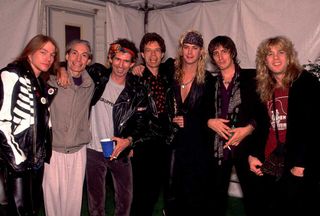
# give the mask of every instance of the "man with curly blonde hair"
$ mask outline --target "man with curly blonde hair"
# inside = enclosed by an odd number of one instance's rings
[[[256,64],[257,68],[257,90],[263,103],[265,104],[266,112],[269,121],[269,125],[265,127],[265,139],[255,145],[249,157],[250,170],[258,176],[258,180],[262,184],[257,188],[262,189],[259,203],[268,203],[263,205],[263,212],[258,212],[262,215],[301,215],[319,215],[319,210],[315,207],[319,202],[319,166],[320,166],[318,154],[320,150],[318,144],[319,142],[315,135],[318,133],[320,117],[319,113],[320,107],[319,102],[320,84],[316,78],[310,73],[303,70],[297,59],[297,53],[292,42],[287,38],[283,36],[277,36],[263,41],[259,46],[257,52]],[[279,145],[284,149],[283,153],[285,161],[283,174],[279,177],[273,175],[273,173],[264,168],[264,161],[270,157]]]

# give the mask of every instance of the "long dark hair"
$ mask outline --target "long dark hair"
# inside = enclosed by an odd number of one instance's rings
[[[238,58],[237,57],[237,51],[236,46],[233,40],[229,37],[224,35],[219,35],[221,36],[217,36],[211,40],[208,46],[208,52],[213,65],[218,66],[213,58],[213,53],[216,48],[220,46],[221,46],[226,49],[229,50],[231,56],[235,65],[239,65],[240,62]]]

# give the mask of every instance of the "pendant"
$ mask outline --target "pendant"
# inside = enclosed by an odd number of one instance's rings
[[[185,87],[185,85],[183,84],[181,84],[181,88],[184,89]]]

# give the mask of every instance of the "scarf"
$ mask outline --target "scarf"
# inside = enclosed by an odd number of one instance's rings
[[[238,118],[235,116],[235,111],[239,106],[241,103],[240,88],[240,84],[239,77],[240,73],[239,70],[236,70],[233,80],[232,79],[233,85],[231,91],[231,93],[228,108],[228,116],[234,115],[233,119],[234,118]],[[214,157],[218,160],[218,164],[221,165],[224,157],[223,151],[224,151],[223,147],[226,142],[227,141],[222,138],[216,133],[214,139]],[[220,90],[222,82],[222,78],[221,73],[218,78],[218,80],[215,84],[215,108],[216,112],[215,114],[215,118],[221,118],[222,109],[221,104],[221,92]]]

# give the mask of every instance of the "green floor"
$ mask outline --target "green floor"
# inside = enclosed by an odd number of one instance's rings
[[[241,198],[230,197],[229,200],[229,207],[228,209],[227,216],[243,216],[245,215]],[[113,215],[114,211],[113,212],[114,207],[113,202],[114,201],[112,196],[111,194],[107,194],[106,213],[106,215],[111,216]],[[155,212],[154,212],[153,216],[163,216],[162,211],[162,199],[160,198],[155,208]],[[86,216],[89,215],[87,209],[87,204],[85,190],[84,192],[84,196],[82,208],[82,216]]]
[[[233,197],[230,197],[229,200],[229,206],[227,214],[227,216],[243,216],[245,215],[243,206],[242,199]]]
[[[227,216],[243,216],[245,215],[244,212],[241,199],[237,198],[230,197],[229,202],[229,210],[228,208]],[[113,215],[113,205],[112,198],[110,197],[108,197],[108,203],[110,204],[107,204],[106,215],[111,216]],[[86,198],[86,193],[84,193],[82,210],[81,213],[82,216],[86,216],[90,214],[88,214]],[[159,201],[154,212],[153,216],[162,216],[162,203],[160,199]],[[0,215],[3,216],[7,216],[3,211],[2,207],[0,205]],[[45,216],[44,209],[41,209],[39,216]]]
[[[227,216],[243,216],[245,215],[241,198],[231,197],[229,199],[229,206],[227,214]],[[111,216],[113,215],[114,211],[114,201],[113,196],[111,193],[107,193],[106,211],[106,215]],[[163,216],[162,212],[163,202],[162,197],[160,197],[155,209],[153,216]],[[83,203],[82,208],[82,216],[86,216],[89,215],[88,212],[87,207],[86,192],[84,187]],[[106,191],[110,191],[113,192],[113,188],[112,187]],[[111,185],[109,181],[108,185]]]
[[[229,200],[229,208],[227,214],[227,216],[245,216],[241,198],[230,197]],[[113,193],[113,188],[109,186],[107,186],[107,191],[110,191],[110,193],[107,193],[106,210],[106,215],[111,216],[113,215],[114,211],[114,201],[112,191]],[[88,213],[87,200],[86,187],[84,187],[82,205],[81,216],[85,216],[89,215]],[[153,216],[162,216],[162,206],[163,202],[161,196],[156,206]],[[39,216],[45,216],[44,209],[41,209]],[[1,205],[0,207],[0,215],[2,216],[6,216],[2,211]],[[107,185],[110,185],[110,179]]]
[[[230,197],[229,200],[229,208],[227,214],[227,216],[243,216],[245,215],[244,212],[242,201],[240,198]],[[106,215],[111,216],[113,215],[113,198],[109,193],[107,200],[107,201],[111,200],[111,202],[107,202]],[[161,197],[155,208],[155,212],[154,212],[153,216],[163,216],[162,211],[162,200]],[[83,200],[82,213],[81,215],[84,216],[89,215],[87,210],[86,201],[87,200]]]
[[[229,199],[229,206],[228,211],[226,216],[243,216],[245,215],[241,198],[231,197]],[[113,215],[114,211],[114,203],[113,194],[109,193],[107,193],[106,211],[106,215],[111,216]],[[155,210],[153,216],[163,216],[162,211],[163,205],[163,201],[161,196],[155,208]],[[86,216],[89,215],[88,213],[86,195],[86,190],[84,186],[84,191],[82,209],[82,216]],[[109,177],[107,184],[107,191],[113,192],[113,189],[111,185],[111,178]]]

